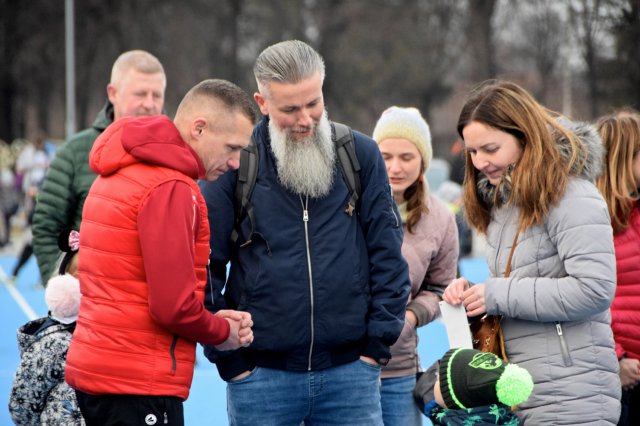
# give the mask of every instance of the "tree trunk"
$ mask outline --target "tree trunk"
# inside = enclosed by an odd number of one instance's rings
[[[242,0],[228,0],[231,8],[231,16],[229,22],[230,27],[231,43],[229,67],[229,79],[232,81],[239,81],[238,53],[239,47],[239,27],[238,22],[241,17],[243,2]]]
[[[2,59],[0,62],[0,139],[4,139],[7,143],[11,143],[16,136],[16,125],[17,121],[15,105],[17,101],[18,95],[16,88],[17,84],[14,71],[14,67],[20,47],[20,40],[18,40],[17,18],[19,13],[19,0],[2,0],[0,3],[2,12],[0,15],[0,50]]]
[[[469,24],[468,39],[471,50],[473,61],[471,77],[475,80],[480,81],[490,78],[495,77],[497,71],[495,63],[495,55],[493,39],[493,31],[491,23],[495,8],[496,0],[469,0]]]

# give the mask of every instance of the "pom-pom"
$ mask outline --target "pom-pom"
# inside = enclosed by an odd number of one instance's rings
[[[76,321],[79,309],[81,295],[79,285],[78,279],[68,274],[52,277],[48,282],[45,291],[45,300],[50,311],[52,318],[64,324],[68,324]]]
[[[512,364],[508,364],[496,384],[496,393],[499,401],[508,406],[512,406],[520,404],[528,399],[533,389],[533,381],[529,372],[525,369],[517,365]]]

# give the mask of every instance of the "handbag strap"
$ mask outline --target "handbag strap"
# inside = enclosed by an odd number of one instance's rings
[[[509,277],[511,270],[512,259],[515,249],[517,245],[517,241],[521,230],[521,226],[519,226],[515,235],[508,259],[507,261],[507,265],[505,270],[504,277]]]
[[[515,235],[511,249],[508,257],[507,264],[505,272],[504,277],[509,277],[511,271],[511,267],[513,255],[515,250],[520,232],[522,227],[519,225]],[[500,328],[497,335],[501,352],[501,356],[505,362],[509,362],[505,346],[504,340],[504,336],[501,328]],[[500,324],[502,320],[502,315],[496,315],[498,324]]]

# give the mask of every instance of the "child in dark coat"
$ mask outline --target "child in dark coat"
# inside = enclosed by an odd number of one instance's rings
[[[434,425],[450,426],[487,425],[506,425],[515,426],[521,424],[511,408],[527,400],[533,388],[533,381],[528,371],[514,364],[507,363],[494,354],[470,349],[457,348],[447,351],[442,359],[421,376],[416,386],[414,395],[425,415],[430,418]]]
[[[76,259],[78,235],[75,231],[67,231],[65,236],[59,239],[59,245],[66,253],[60,265],[60,275],[51,278],[46,286],[45,298],[49,311],[48,316],[28,322],[19,329],[17,335],[21,356],[21,361],[14,378],[9,401],[9,410],[15,425],[42,425],[75,426],[84,424],[77,402],[74,390],[65,383],[64,372],[67,352],[78,314],[81,296],[78,279],[76,277]]]

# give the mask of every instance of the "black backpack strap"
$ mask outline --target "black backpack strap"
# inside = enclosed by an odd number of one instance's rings
[[[250,243],[255,230],[255,219],[252,205],[250,201],[257,177],[258,167],[258,152],[256,143],[253,134],[248,145],[248,146],[241,151],[240,158],[240,163],[238,171],[235,193],[235,211],[234,228],[231,235],[231,242],[236,245],[239,235],[238,231],[241,223],[245,215],[249,217],[251,228],[250,234],[242,245]]]
[[[336,122],[332,122],[333,136],[336,149],[336,153],[342,174],[349,189],[350,199],[344,213],[352,216],[357,204],[361,192],[360,175],[359,177],[360,167],[355,150],[355,145],[352,131],[348,126]]]

